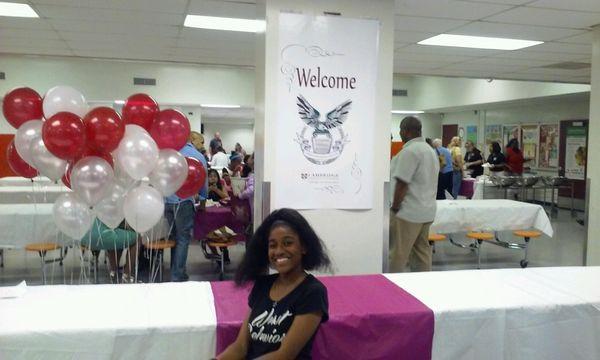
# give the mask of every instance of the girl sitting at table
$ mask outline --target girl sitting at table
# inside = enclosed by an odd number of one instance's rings
[[[275,211],[268,216],[259,227],[248,245],[244,258],[237,271],[235,280],[238,286],[254,281],[254,285],[248,299],[250,309],[236,339],[217,359],[221,360],[234,359],[310,359],[313,341],[320,324],[328,320],[328,301],[326,288],[320,281],[305,271],[322,268],[329,268],[330,262],[324,245],[310,225],[301,214],[294,210],[283,208]],[[278,273],[267,276],[269,266]]]
[[[225,190],[230,196],[233,192],[231,184],[231,178],[227,169],[223,167],[222,172],[222,182],[224,190]]]
[[[223,184],[219,175],[218,171],[214,169],[210,169],[208,172],[208,199],[216,202],[225,201],[229,199],[229,195],[225,189],[224,190]]]

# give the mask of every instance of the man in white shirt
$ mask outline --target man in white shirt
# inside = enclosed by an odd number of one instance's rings
[[[400,134],[405,144],[395,160],[392,169],[392,183],[394,191],[391,213],[395,222],[392,228],[395,233],[392,237],[390,271],[403,273],[410,259],[411,271],[430,271],[432,259],[430,246],[428,240],[429,228],[435,217],[436,209],[436,198],[439,167],[439,161],[435,152],[425,141],[421,136],[421,121],[412,115],[403,119],[400,125]]]

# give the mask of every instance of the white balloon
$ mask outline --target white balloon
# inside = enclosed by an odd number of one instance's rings
[[[185,157],[175,150],[171,149],[163,149],[159,151],[158,160],[156,166],[149,176],[150,184],[161,192],[165,196],[169,196],[175,193],[185,181],[188,174],[188,166]]]
[[[57,198],[53,206],[53,216],[56,224],[59,230],[68,236],[74,239],[79,240],[86,234],[91,227],[94,217],[89,207],[73,193],[64,193]]]
[[[146,130],[136,125],[126,125],[125,134],[118,147],[113,154],[119,167],[130,176],[133,180],[140,180],[149,175],[154,168],[158,159],[158,148],[155,142]]]
[[[70,179],[71,186],[74,192],[85,202],[90,206],[94,206],[107,195],[114,182],[114,173],[112,168],[108,162],[104,159],[96,156],[88,156],[78,161],[71,172]]]
[[[69,86],[57,86],[48,90],[45,95],[43,101],[43,109],[44,117],[47,119],[59,112],[70,112],[77,115],[82,118],[88,112],[89,107],[84,96],[77,90]]]
[[[164,201],[161,193],[157,190],[147,185],[141,185],[129,191],[124,200],[123,209],[127,223],[136,231],[142,233],[148,231],[158,223],[163,216],[164,208]]]
[[[116,181],[109,190],[108,195],[94,206],[94,209],[99,220],[112,229],[118,227],[125,217],[123,207],[125,196],[128,190]]]
[[[21,125],[16,132],[14,141],[17,152],[22,159],[27,163],[32,166],[34,166],[31,154],[31,146],[33,141],[37,138],[42,138],[42,131],[43,121],[39,120],[29,120]]]
[[[43,175],[49,178],[53,181],[59,180],[65,173],[68,163],[64,160],[57,157],[48,151],[41,137],[37,137],[32,141],[31,148],[31,154],[34,167]]]

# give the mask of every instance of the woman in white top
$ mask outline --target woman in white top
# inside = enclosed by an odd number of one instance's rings
[[[212,157],[210,164],[211,168],[218,170],[219,172],[224,168],[228,167],[229,158],[222,147],[218,147],[217,151]]]

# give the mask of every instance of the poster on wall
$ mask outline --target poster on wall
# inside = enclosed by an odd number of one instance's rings
[[[477,146],[477,126],[467,126],[466,129],[466,140],[469,141],[470,141]]]
[[[502,135],[502,147],[505,148],[508,144],[509,141],[513,139],[517,139],[522,149],[521,138],[521,126],[519,125],[505,125],[503,126]]]
[[[581,180],[585,180],[585,173],[587,158],[587,143],[586,128],[582,126],[571,126],[567,128],[566,134],[565,165],[565,176],[570,179]]]
[[[501,125],[487,125],[485,128],[485,144],[488,148],[490,144],[494,142],[498,142],[501,143],[502,137],[502,129]]]
[[[525,159],[532,159],[532,161],[528,164],[536,168],[538,156],[537,156],[539,136],[538,125],[523,125],[521,129],[522,133],[522,147],[523,155]]]
[[[374,20],[281,13],[279,20],[279,52],[277,80],[276,148],[274,172],[273,201],[275,208],[288,207],[299,209],[370,209],[373,205],[373,154],[375,115],[375,104],[379,22]]]
[[[539,126],[539,156],[538,167],[543,168],[554,168],[558,167],[558,160],[559,124],[545,124]]]

